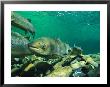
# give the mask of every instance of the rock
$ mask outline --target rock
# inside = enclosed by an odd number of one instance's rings
[[[94,69],[90,69],[88,73],[87,73],[89,77],[99,77],[100,75],[100,65],[97,65],[99,66]]]
[[[93,60],[93,58],[88,55],[86,55],[82,57],[86,60],[85,61],[91,64],[96,67],[98,67],[98,63]]]
[[[70,76],[72,72],[72,68],[70,66],[67,66],[63,67],[58,67],[56,68],[48,75],[45,77],[69,77]]]
[[[73,77],[84,77],[86,74],[82,72],[81,68],[76,68],[78,69],[75,69],[71,75]]]

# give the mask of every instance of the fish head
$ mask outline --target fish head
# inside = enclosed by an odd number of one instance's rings
[[[28,44],[29,49],[34,53],[37,54],[44,55],[48,55],[49,54],[51,50],[50,47],[50,43],[47,39],[43,38],[39,38],[41,39],[38,39],[34,41],[33,42]]]
[[[75,46],[72,48],[72,52],[71,53],[75,55],[81,55],[83,51],[81,47]]]

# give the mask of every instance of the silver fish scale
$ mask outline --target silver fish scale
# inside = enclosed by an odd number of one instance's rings
[[[26,19],[23,17],[19,15],[14,12],[13,11],[11,17],[15,23],[23,27],[25,27],[25,30],[29,31],[33,33],[35,32],[33,25]]]
[[[17,46],[22,46],[28,44],[28,40],[26,39],[21,35],[17,33],[12,33],[11,41],[12,47]]]
[[[18,33],[16,32],[11,32],[11,54],[12,58],[19,57],[23,57],[27,55],[31,55],[32,54],[28,48],[28,42],[29,44],[28,40]]]

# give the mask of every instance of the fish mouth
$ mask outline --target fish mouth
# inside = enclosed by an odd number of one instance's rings
[[[30,47],[28,48],[34,51],[39,51],[39,49],[35,47]]]
[[[28,44],[28,47],[31,52],[36,54],[36,55],[44,57],[49,55],[43,53],[42,50],[42,49],[36,47],[31,44]]]
[[[28,44],[28,48],[33,51],[39,51],[39,49],[34,46],[30,44]]]
[[[43,56],[43,55],[40,49],[35,47],[36,46],[30,46],[28,45],[29,50],[33,53],[39,56]]]
[[[30,47],[35,48],[36,48],[36,47],[29,43],[28,44],[29,49]]]

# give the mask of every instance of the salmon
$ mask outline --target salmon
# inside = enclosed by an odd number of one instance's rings
[[[21,29],[25,31],[25,32],[29,32],[33,35],[35,35],[35,29],[33,25],[28,21],[29,20],[25,18],[18,14],[14,12],[11,12],[11,23],[12,25]]]
[[[19,33],[15,32],[11,32],[11,56],[14,57],[20,57],[32,54],[28,47],[28,45],[29,41],[21,35]]]
[[[71,51],[71,47],[67,44],[58,39],[54,39],[46,37],[42,37],[30,43],[29,44],[29,48],[33,53],[43,55],[58,55],[62,56],[67,54]]]

